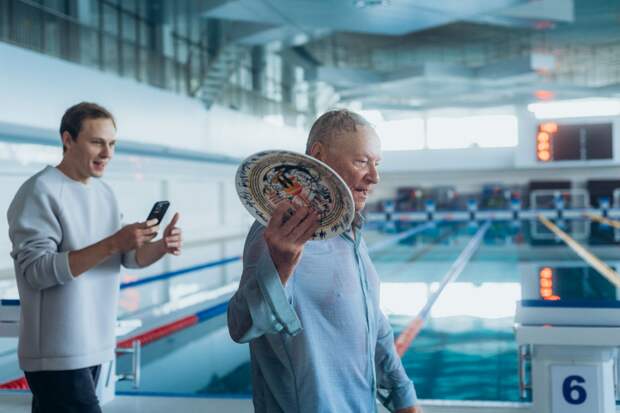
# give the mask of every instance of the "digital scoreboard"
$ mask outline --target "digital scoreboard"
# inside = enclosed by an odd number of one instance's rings
[[[545,122],[538,125],[536,136],[536,159],[540,162],[613,159],[612,145],[613,141],[612,136],[613,129],[611,123],[573,124],[560,124],[553,122]]]

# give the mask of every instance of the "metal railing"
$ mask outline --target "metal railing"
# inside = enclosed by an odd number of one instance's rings
[[[117,381],[131,381],[134,389],[138,389],[140,385],[141,373],[141,342],[138,340],[134,340],[130,348],[117,347],[116,353],[121,354],[128,354],[132,356],[132,368],[130,373],[117,374]]]
[[[148,277],[128,282],[122,283],[120,287],[121,290],[129,288],[134,288],[143,285],[159,281],[167,280],[178,276],[183,275],[205,269],[221,266],[233,262],[238,261],[242,258],[239,256],[234,256],[193,266]]]
[[[121,290],[140,286],[160,281],[167,280],[183,275],[209,268],[213,268],[228,264],[229,263],[238,261],[241,259],[240,255],[226,258],[176,270],[128,282],[123,283],[119,286]],[[17,299],[2,299],[0,302],[2,305],[13,306],[19,306],[21,302]]]

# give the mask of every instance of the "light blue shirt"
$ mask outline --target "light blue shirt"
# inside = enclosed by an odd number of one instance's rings
[[[355,240],[347,234],[327,240],[306,242],[302,257],[293,274],[283,288],[263,237],[264,227],[255,222],[246,239],[243,260],[243,272],[239,288],[228,305],[228,324],[231,337],[238,342],[250,342],[254,405],[256,413],[333,413],[353,413],[376,412],[376,388],[386,388],[390,393],[391,407],[397,409],[414,405],[417,401],[413,384],[406,374],[395,349],[392,329],[379,306],[379,279],[368,254],[367,248],[358,231]]]

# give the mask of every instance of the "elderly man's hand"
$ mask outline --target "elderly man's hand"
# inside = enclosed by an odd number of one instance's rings
[[[396,410],[395,413],[423,413],[422,410],[421,406],[416,406],[413,406]]]
[[[284,286],[292,274],[301,257],[305,242],[307,242],[318,228],[320,223],[318,215],[311,208],[303,207],[299,207],[295,208],[290,202],[284,201],[279,204],[272,216],[264,233],[264,237],[269,249],[272,260],[279,274],[282,283]],[[295,209],[294,213],[285,221],[285,216],[287,212],[291,208]]]

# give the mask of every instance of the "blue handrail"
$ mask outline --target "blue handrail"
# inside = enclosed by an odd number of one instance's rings
[[[160,274],[158,275],[144,278],[134,281],[128,282],[121,284],[120,289],[133,288],[145,284],[168,279],[191,272],[198,271],[203,269],[215,267],[227,264],[241,259],[240,255],[232,257],[226,258],[219,260],[213,261],[198,265]]]
[[[240,260],[240,256],[230,257],[202,264],[173,271],[164,273],[157,275],[140,279],[135,281],[128,282],[121,284],[120,289],[131,288],[154,282],[168,279],[188,273],[198,271],[203,269],[216,267]],[[7,306],[19,306],[21,302],[17,299],[0,299],[0,305]]]

